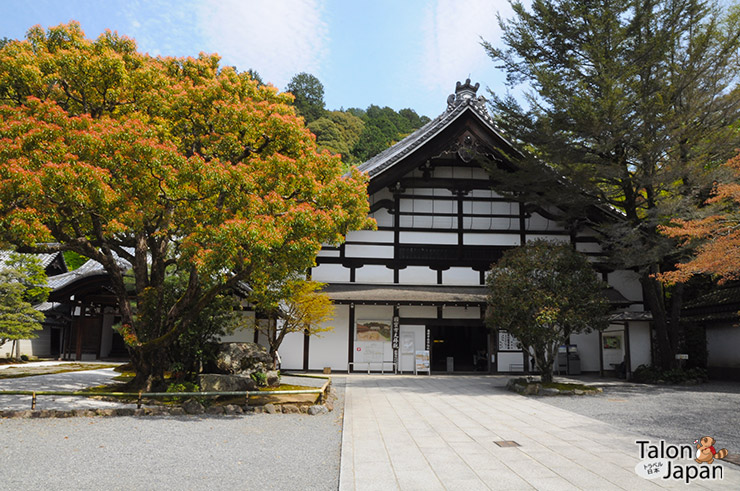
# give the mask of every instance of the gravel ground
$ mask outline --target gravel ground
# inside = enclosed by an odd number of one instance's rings
[[[344,378],[335,378],[333,383],[339,399],[333,412],[316,416],[285,414],[255,414],[243,416],[70,418],[66,419],[0,419],[0,486],[4,489],[126,489],[196,490],[202,489],[317,490],[336,490],[338,485],[344,389]]]
[[[0,380],[0,390],[53,391],[73,391],[94,386],[108,384],[119,374],[111,368],[104,369],[33,376]],[[69,409],[130,407],[120,403],[104,401],[83,397],[53,396],[37,396],[37,409]],[[0,395],[0,410],[31,409],[31,396]]]
[[[671,444],[691,444],[703,436],[711,436],[717,440],[715,447],[728,449],[730,453],[740,454],[740,382],[710,382],[696,386],[661,386],[614,383],[600,385],[604,391],[603,395],[576,397],[538,397],[539,401],[611,424],[617,427],[655,439],[662,439]]]

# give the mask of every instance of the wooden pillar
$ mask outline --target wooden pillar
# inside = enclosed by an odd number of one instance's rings
[[[310,336],[307,330],[304,332],[304,336],[303,359],[303,370],[308,372],[309,368],[309,350]]]
[[[604,378],[604,368],[603,363],[604,365],[603,354],[603,333],[600,329],[599,334],[599,338],[598,345],[600,364],[600,376]]]
[[[625,380],[631,380],[631,351],[629,333],[629,321],[625,321],[624,335],[625,353]]]
[[[350,303],[349,308],[349,322],[348,331],[349,335],[348,344],[348,362],[350,363],[354,362],[354,343],[355,321],[355,307],[354,303]],[[348,373],[351,373],[352,370],[351,365],[348,365]]]

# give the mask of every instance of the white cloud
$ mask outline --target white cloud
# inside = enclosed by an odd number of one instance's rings
[[[454,87],[454,81],[462,81],[471,74],[474,83],[481,72],[489,72],[493,63],[481,46],[481,37],[486,40],[495,44],[501,36],[496,14],[499,9],[506,18],[511,10],[507,2],[501,1],[492,2],[488,0],[467,0],[463,2],[452,0],[438,0],[428,6],[424,13],[424,56],[420,73],[422,80],[429,90],[449,90]]]
[[[326,55],[328,40],[328,28],[322,17],[322,6],[319,0],[248,0],[208,0],[198,8],[198,16],[201,32],[209,50],[221,54],[223,64],[236,66],[241,72],[251,68],[258,71],[265,82],[271,82],[282,90],[293,75],[303,71],[318,75]]]

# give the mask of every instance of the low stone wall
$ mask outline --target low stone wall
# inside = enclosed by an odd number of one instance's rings
[[[337,398],[333,388],[329,384],[322,404],[267,404],[263,406],[218,405],[206,406],[194,399],[190,399],[178,406],[164,406],[160,405],[146,406],[139,408],[107,408],[63,410],[52,409],[34,410],[10,410],[0,411],[0,418],[58,418],[81,417],[150,416],[177,416],[200,415],[231,416],[250,414],[307,414],[312,415],[325,414],[334,410],[334,404]]]

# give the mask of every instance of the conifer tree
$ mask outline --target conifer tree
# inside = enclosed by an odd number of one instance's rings
[[[586,205],[596,199],[623,212],[626,221],[604,230],[615,265],[639,270],[647,306],[652,311],[657,337],[658,365],[671,366],[680,341],[679,318],[682,297],[680,284],[670,292],[654,277],[676,261],[676,241],[659,234],[659,225],[704,200],[715,167],[729,158],[738,144],[737,122],[740,112],[740,91],[736,88],[740,39],[740,21],[736,5],[726,12],[715,1],[687,0],[610,1],[534,0],[529,10],[520,2],[513,2],[514,18],[500,21],[505,49],[482,43],[490,56],[505,70],[511,87],[524,83],[529,87],[524,108],[514,97],[492,97],[492,107],[499,126],[531,151],[532,158],[520,157],[525,168],[535,157],[553,166],[556,171],[587,191],[572,193],[573,204]],[[522,189],[529,199],[548,199],[548,188]],[[563,218],[585,217],[582,211]]]

